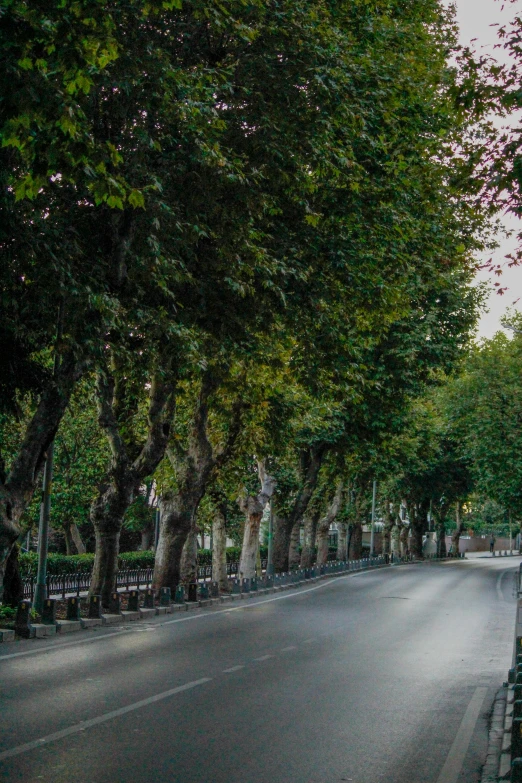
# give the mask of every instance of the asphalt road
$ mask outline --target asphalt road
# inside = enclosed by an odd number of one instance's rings
[[[520,559],[480,558],[468,561],[402,566],[334,579],[299,590],[222,606],[216,609],[126,626],[122,631],[95,630],[54,640],[25,641],[0,649],[0,780],[5,781],[64,783],[288,783],[450,783],[478,781],[486,750],[488,712],[510,666],[515,616],[514,577]]]

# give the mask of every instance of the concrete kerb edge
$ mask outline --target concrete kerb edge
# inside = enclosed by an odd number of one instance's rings
[[[278,593],[283,590],[293,590],[297,591],[311,583],[342,576],[346,577],[353,576],[369,571],[403,565],[411,565],[423,561],[411,561],[403,563],[393,563],[387,564],[383,563],[372,567],[352,571],[348,569],[346,571],[320,575],[305,581],[251,592],[247,596],[251,598],[269,593]],[[215,604],[245,598],[244,594],[224,594],[218,598],[195,602],[191,606],[187,603],[178,607],[177,611],[184,611],[208,608]],[[124,623],[124,615],[112,615],[104,614],[100,619],[103,626]],[[0,629],[0,643],[15,641],[15,635],[6,634],[6,629]],[[166,607],[160,607],[164,611],[158,612],[159,606],[154,609],[156,615],[172,614],[175,610],[176,604]],[[88,630],[93,627],[94,623],[83,623],[79,620],[80,630]],[[133,620],[138,623],[143,619],[147,619],[147,615]],[[438,562],[450,558],[439,558]],[[101,624],[96,622],[96,626]]]

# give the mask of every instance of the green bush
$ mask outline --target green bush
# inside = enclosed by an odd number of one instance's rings
[[[0,623],[14,619],[17,611],[13,608],[8,606],[0,605]]]
[[[147,550],[145,551],[140,551],[120,553],[119,558],[119,565],[120,569],[131,568],[154,568],[155,554],[153,550]]]
[[[51,552],[48,556],[47,572],[51,575],[61,575],[81,572],[86,573],[92,571],[94,560],[94,553],[89,553],[78,555],[64,555]],[[119,555],[119,569],[134,568],[154,568],[155,553],[151,550],[146,551],[124,552]],[[22,576],[36,576],[37,571],[38,557],[36,552],[20,553],[19,560]],[[198,565],[212,565],[212,551],[208,549],[199,549],[198,554]],[[241,547],[228,547],[226,551],[227,562],[238,562],[240,558]],[[266,558],[268,550],[266,546],[261,546],[261,558]]]
[[[91,572],[94,561],[94,554],[90,553],[69,556],[51,552],[48,556],[47,570],[48,574],[54,575],[58,575],[81,572]],[[35,576],[37,572],[38,557],[36,552],[20,553],[19,560],[21,573],[26,576]]]

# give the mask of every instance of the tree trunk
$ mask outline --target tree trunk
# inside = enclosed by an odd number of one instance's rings
[[[125,512],[138,488],[130,483],[119,490],[113,485],[103,488],[93,503],[90,514],[91,521],[94,527],[96,544],[94,565],[89,590],[89,595],[101,595],[102,606],[108,607],[111,592],[115,589],[118,565],[119,545],[119,540]]]
[[[71,523],[64,523],[63,526],[64,535],[66,550],[66,555],[69,556],[73,555],[73,541],[71,533]]]
[[[400,556],[401,552],[400,540],[400,536],[402,527],[402,523],[396,519],[394,524],[391,530],[390,539],[391,537],[391,550],[392,554],[396,556]]]
[[[171,419],[173,414],[175,388],[171,373],[160,367],[152,378],[149,393],[148,422],[146,439],[142,444],[134,443],[132,448],[134,459],[129,457],[129,447],[121,433],[122,426],[117,415],[118,409],[125,405],[125,385],[118,391],[117,380],[107,371],[97,375],[97,398],[99,422],[107,437],[112,455],[108,471],[108,480],[100,489],[98,496],[92,504],[90,517],[95,530],[96,542],[95,562],[89,591],[90,595],[101,594],[102,606],[107,606],[110,595],[115,587],[119,549],[119,540],[125,512],[135,498],[144,479],[151,475],[163,458],[169,441]],[[106,546],[108,551],[100,549]]]
[[[447,556],[446,539],[445,540],[446,533],[445,524],[443,520],[439,520],[436,524],[437,540],[437,557],[443,558]]]
[[[3,603],[16,608],[18,604],[23,598],[23,582],[20,574],[19,559],[19,547],[15,544],[12,548],[6,564],[4,583],[4,590]]]
[[[83,363],[63,351],[59,368],[44,390],[26,430],[21,444],[12,462],[8,472],[3,471],[5,467],[0,455],[0,604],[3,597],[5,568],[12,548],[21,533],[20,518],[31,501],[35,490],[41,478],[41,472],[45,462],[47,449],[54,438],[69,401],[72,392],[83,371]]]
[[[156,553],[153,586],[157,592],[162,587],[169,587],[174,591],[180,580],[180,564],[183,547],[202,498],[213,475],[230,457],[236,440],[239,435],[244,407],[242,401],[238,399],[233,407],[232,418],[226,442],[219,451],[214,451],[207,435],[209,397],[218,387],[217,380],[210,371],[203,376],[199,397],[196,402],[189,437],[188,450],[183,454],[180,466],[176,455],[166,451],[178,475],[178,492],[166,492],[160,499],[161,518],[159,539]]]
[[[383,555],[391,555],[391,537],[394,524],[394,518],[391,507],[391,504],[389,500],[385,500],[384,506],[385,508],[385,519],[383,531]]]
[[[151,549],[152,545],[152,538],[153,532],[152,527],[148,526],[141,531],[141,538],[140,551],[147,551]]]
[[[312,448],[303,450],[301,454],[301,473],[302,479],[301,486],[289,515],[285,518],[278,518],[278,524],[274,526],[274,565],[276,572],[287,571],[289,566],[289,551],[292,528],[297,521],[303,519],[316,487],[319,476],[319,472],[328,448],[325,444],[318,444]]]
[[[409,526],[404,524],[400,532],[400,548],[401,556],[404,557],[408,555],[409,549],[408,543],[410,531]]]
[[[423,557],[422,540],[426,525],[426,519],[422,503],[419,508],[412,504],[411,509],[411,517],[410,521],[411,527],[411,554],[417,559],[422,559]]]
[[[70,530],[71,536],[78,554],[85,554],[86,548],[81,537],[80,531],[75,523],[72,523]]]
[[[337,523],[338,534],[337,547],[337,555],[336,553],[337,560],[344,561],[347,559],[347,549],[348,527],[347,523],[343,522],[344,523]]]
[[[196,583],[198,578],[197,565],[198,541],[196,524],[193,524],[184,543],[181,560],[181,582],[184,584]]]
[[[212,579],[218,583],[220,591],[227,592],[229,588],[228,584],[226,564],[226,514],[223,507],[224,503],[222,507],[218,506],[215,510],[212,526]]]
[[[309,568],[312,564],[315,545],[316,541],[317,527],[321,511],[317,510],[312,512],[308,512],[305,516],[304,521],[304,539],[300,563],[301,568]]]
[[[362,559],[363,549],[362,544],[363,536],[362,523],[359,521],[355,521],[353,525],[352,533],[351,538],[351,552],[350,559],[358,560]]]
[[[329,507],[325,516],[319,521],[317,532],[317,565],[323,565],[327,562],[328,554],[328,534],[331,526],[335,520],[340,508],[342,498],[343,484],[340,480],[337,486],[335,495]]]
[[[319,523],[317,529],[317,554],[316,561],[317,565],[323,565],[327,562],[328,556],[328,535],[330,527],[330,523],[326,515]]]
[[[299,520],[293,526],[290,537],[289,552],[289,568],[291,569],[299,567],[300,561],[300,552],[299,552],[301,528],[301,521]]]
[[[457,557],[459,555],[459,551],[460,537],[464,530],[464,523],[461,518],[460,509],[460,501],[457,501],[456,506],[456,527],[452,535],[452,540],[451,544],[453,556]]]
[[[259,535],[261,519],[265,508],[273,493],[275,485],[274,479],[265,472],[264,465],[261,461],[258,465],[258,472],[262,484],[260,492],[256,497],[252,496],[240,500],[240,506],[246,517],[240,561],[239,571],[243,578],[251,579],[255,577],[257,557],[259,546]]]
[[[154,589],[158,592],[161,587],[170,587],[173,592],[181,579],[181,558],[184,545],[191,528],[192,520],[196,512],[202,496],[200,492],[191,491],[187,487],[184,492],[177,493],[165,493],[160,499],[161,518],[159,539],[156,553],[153,583]]]

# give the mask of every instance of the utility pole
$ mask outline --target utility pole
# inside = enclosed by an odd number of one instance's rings
[[[272,498],[270,498],[269,505],[269,518],[268,541],[268,548],[267,567],[266,572],[268,576],[273,575],[274,571],[273,558],[273,546],[274,524],[273,503]]]
[[[376,502],[377,481],[374,478],[373,485],[372,505],[371,520],[371,527],[370,550],[370,556],[373,557],[374,555],[374,542],[375,524]]]

